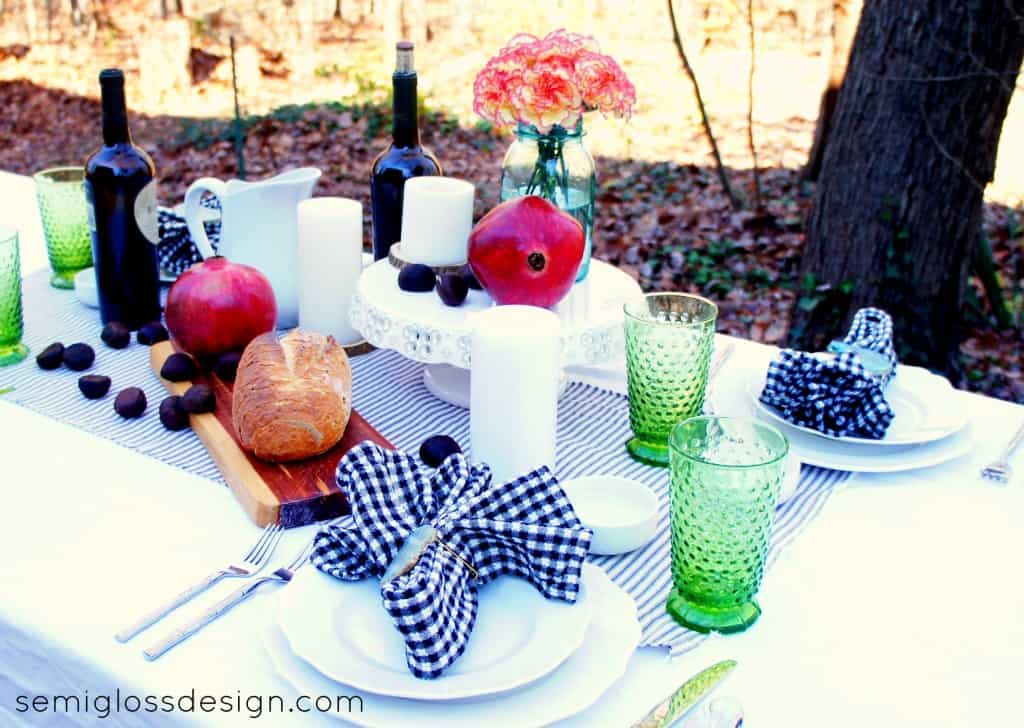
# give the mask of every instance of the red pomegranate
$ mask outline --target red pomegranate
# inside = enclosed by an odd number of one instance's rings
[[[470,234],[468,252],[469,264],[482,286],[499,305],[521,304],[552,307],[568,294],[575,280],[584,253],[585,239],[582,225],[571,216],[543,198],[536,196],[524,196],[501,203],[483,217]]]
[[[277,312],[276,302],[270,282],[260,271],[248,265],[233,263],[219,255],[194,265],[179,276],[168,293],[165,314],[168,330],[181,348],[198,358],[209,358],[231,351],[241,351],[253,338],[274,328]]]

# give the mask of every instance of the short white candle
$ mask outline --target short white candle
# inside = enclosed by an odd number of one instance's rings
[[[411,262],[434,266],[458,265],[467,262],[468,237],[472,228],[473,205],[475,189],[470,182],[449,177],[426,176],[408,179],[404,185],[401,236],[402,257]]]
[[[340,344],[352,344],[363,338],[349,323],[350,302],[363,266],[363,245],[362,206],[357,200],[335,197],[316,197],[298,203],[299,327],[333,336]]]
[[[470,414],[472,459],[490,465],[496,482],[506,482],[545,464],[554,469],[557,408],[561,363],[560,322],[552,311],[530,306],[497,306],[473,315]]]

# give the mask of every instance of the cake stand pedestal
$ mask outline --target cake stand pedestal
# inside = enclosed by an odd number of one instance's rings
[[[396,350],[411,359],[425,363],[424,384],[438,398],[461,407],[469,407],[469,372],[471,365],[471,319],[473,314],[496,305],[486,292],[470,290],[466,301],[459,308],[444,305],[435,292],[413,293],[400,290],[397,283],[398,269],[385,259],[366,268],[360,277],[350,308],[351,324],[376,348]],[[587,279],[575,285],[569,295],[553,309],[562,322],[563,367],[601,364],[621,354],[624,345],[623,303],[642,296],[641,288],[632,277],[612,265],[594,260]]]

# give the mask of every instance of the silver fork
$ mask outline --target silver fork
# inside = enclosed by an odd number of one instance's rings
[[[1009,465],[1008,461],[1012,453],[1024,440],[1024,424],[1023,422],[1002,453],[1000,457],[983,468],[981,472],[982,477],[1000,484],[1007,484],[1012,476],[1012,470]]]
[[[313,543],[311,539],[288,565],[280,567],[270,574],[254,580],[242,586],[214,605],[201,615],[143,651],[145,658],[150,661],[155,660],[168,651],[245,600],[263,585],[273,582],[284,584],[290,582],[296,571],[307,562],[313,547]]]
[[[245,554],[240,562],[229,565],[210,574],[200,581],[147,614],[127,628],[117,633],[115,637],[118,641],[124,643],[162,619],[170,613],[220,581],[229,578],[245,578],[255,575],[268,563],[276,548],[284,531],[278,524],[270,524],[265,528],[256,544]]]

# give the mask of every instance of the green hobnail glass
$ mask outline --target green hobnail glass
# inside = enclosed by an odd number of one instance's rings
[[[670,439],[671,467],[670,499],[673,588],[667,602],[667,611],[678,622],[696,631],[729,633],[743,631],[756,621],[762,611],[754,599],[761,583],[768,546],[768,540],[789,450],[787,439],[774,427],[750,418],[703,416],[689,419],[673,429]]]
[[[28,348],[21,343],[23,328],[20,262],[18,236],[16,230],[0,226],[0,366],[5,366],[22,361],[28,355]]]
[[[79,271],[92,265],[92,245],[83,183],[84,171],[82,167],[62,167],[41,171],[34,175],[38,205],[46,242],[52,274],[50,282],[55,288],[74,289],[74,277]]]
[[[649,464],[667,466],[669,462],[668,439],[673,427],[682,421],[700,413],[703,405],[718,309],[711,301],[694,295],[678,293],[654,293],[626,304],[624,308],[630,421],[633,436],[625,445],[633,458]]]

